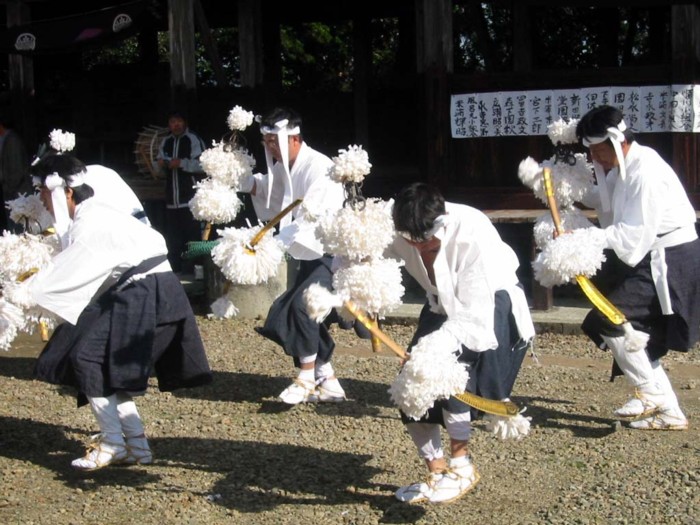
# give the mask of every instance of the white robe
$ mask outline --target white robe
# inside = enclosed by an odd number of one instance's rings
[[[288,253],[294,258],[300,260],[312,260],[323,256],[323,246],[315,234],[315,222],[310,219],[341,209],[344,198],[343,186],[329,178],[328,173],[333,164],[330,158],[303,143],[288,177],[286,171],[280,162],[276,162],[272,168],[273,181],[269,208],[267,207],[268,193],[268,175],[259,173],[254,175],[256,183],[256,194],[251,196],[257,216],[260,220],[269,220],[282,210],[285,204],[302,197],[303,203],[292,211],[293,223],[281,228],[278,239],[283,242]]]
[[[610,212],[605,212],[599,189],[591,193],[583,203],[598,210],[600,224],[606,235],[606,248],[612,249],[623,262],[633,268],[651,251],[651,268],[657,294],[663,314],[669,315],[673,313],[672,302],[667,277],[668,270],[665,259],[665,248],[686,243],[698,238],[695,227],[696,214],[679,179],[673,170],[654,149],[632,142],[624,159],[626,175],[623,180],[620,175],[616,167],[605,176],[605,183],[610,200]]]
[[[139,213],[144,213],[143,205],[131,188],[116,171],[101,165],[88,165],[86,168],[86,173],[82,175],[84,182],[93,188],[94,192],[93,198],[107,205],[131,215]],[[150,224],[147,218],[143,217],[142,222]]]
[[[68,246],[54,257],[49,265],[33,276],[28,283],[30,292],[36,303],[74,325],[82,311],[94,297],[116,282],[123,272],[149,258],[167,254],[167,248],[162,235],[133,217],[90,198],[77,206],[73,220],[68,232]],[[166,261],[147,273],[170,271],[170,264]]]
[[[406,269],[426,291],[434,312],[446,314],[447,320],[440,330],[446,330],[463,345],[474,351],[483,351],[496,348],[498,344],[494,330],[495,293],[502,289],[509,294],[512,304],[512,309],[521,338],[528,341],[534,336],[535,332],[524,292],[518,285],[517,270],[519,262],[515,253],[501,238],[489,219],[481,212],[468,206],[446,202],[445,226],[439,229],[435,236],[441,240],[441,246],[433,265],[436,284],[432,285],[418,250],[401,237],[397,236],[387,254],[404,260]],[[437,295],[437,303],[432,299]]]

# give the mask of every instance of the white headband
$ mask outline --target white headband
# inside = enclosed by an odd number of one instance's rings
[[[446,222],[447,216],[445,215],[439,215],[435,220],[431,228],[425,232],[421,235],[421,239],[415,239],[407,232],[402,231],[396,232],[402,237],[409,241],[416,242],[422,242],[432,238],[442,227],[446,225],[447,221]]]
[[[282,161],[283,168],[287,177],[282,205],[282,209],[293,201],[291,177],[289,163],[289,151],[288,136],[300,134],[300,127],[296,126],[292,128],[288,128],[289,120],[284,119],[275,123],[273,127],[267,126],[260,126],[261,134],[272,134],[278,136],[278,144]],[[264,143],[265,156],[268,169],[267,207],[269,208],[274,178],[272,172],[273,160],[272,155],[267,144]],[[283,227],[291,222],[291,217],[289,214],[281,220],[280,226]]]
[[[627,127],[623,119],[617,126],[610,127],[606,129],[606,135],[599,137],[595,137],[587,136],[582,138],[583,145],[588,148],[592,145],[598,144],[608,140],[610,140],[617,157],[620,177],[623,181],[626,176],[626,171],[624,159],[624,156],[621,145],[625,140],[624,132],[627,128]]]

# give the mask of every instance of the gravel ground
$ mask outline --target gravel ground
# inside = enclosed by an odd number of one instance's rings
[[[686,432],[635,432],[611,417],[611,410],[624,402],[630,391],[622,380],[608,383],[609,356],[594,349],[584,337],[541,334],[537,341],[537,361],[528,356],[514,390],[514,398],[532,418],[532,433],[520,442],[502,442],[488,433],[477,422],[471,445],[474,461],[483,478],[475,490],[456,502],[444,505],[406,505],[393,500],[394,489],[424,477],[424,469],[388,398],[387,389],[399,366],[388,350],[372,355],[368,342],[355,339],[352,331],[335,331],[339,348],[334,363],[351,401],[339,404],[302,405],[290,409],[275,399],[294,373],[283,351],[254,332],[255,320],[214,321],[198,318],[215,377],[211,386],[169,394],[152,389],[138,401],[156,457],[154,464],[142,467],[112,467],[87,474],[71,470],[70,460],[82,454],[83,444],[96,429],[88,408],[76,409],[74,399],[55,387],[31,380],[33,357],[40,345],[36,340],[26,340],[13,352],[0,356],[0,523],[43,524],[377,524],[382,523],[449,524],[700,524],[700,351],[670,355],[664,360],[692,427]],[[403,346],[409,341],[412,326],[390,325],[385,330]]]

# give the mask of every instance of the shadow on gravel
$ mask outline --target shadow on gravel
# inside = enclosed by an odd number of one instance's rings
[[[34,367],[36,362],[36,358],[14,357],[0,357],[0,375],[7,377],[13,377],[20,380],[32,380]]]
[[[369,455],[346,452],[336,452],[296,445],[263,443],[251,441],[175,438],[152,439],[153,448],[159,462],[182,468],[216,473],[223,477],[211,487],[208,497],[212,502],[240,512],[251,513],[270,511],[281,505],[322,505],[338,507],[338,523],[342,522],[348,505],[367,504],[384,512],[387,523],[404,523],[416,520],[425,513],[421,508],[406,509],[393,498],[395,488],[369,481],[381,470],[367,464],[373,457]],[[393,521],[398,517],[403,521]]]
[[[83,442],[66,438],[64,427],[23,419],[0,416],[0,456],[30,462],[54,473],[56,479],[63,481],[66,485],[84,490],[92,490],[106,485],[138,487],[159,480],[160,476],[146,473],[140,468],[113,467],[91,472],[82,472],[74,470],[70,465],[72,460],[83,455],[85,451]]]
[[[524,397],[513,400],[521,406],[527,406],[527,411],[523,414],[532,418],[531,424],[536,427],[555,429],[570,429],[576,437],[603,438],[615,432],[616,419],[596,416],[587,414],[567,412],[552,408],[551,405],[574,405],[571,401],[538,397]]]
[[[276,377],[257,374],[213,371],[213,380],[211,384],[193,389],[185,389],[174,391],[173,396],[215,401],[240,402],[261,402],[275,398],[292,382],[292,377]],[[362,406],[376,411],[375,407],[393,407],[388,392],[389,385],[382,383],[340,378],[349,402],[334,404],[338,406],[352,404]],[[329,406],[323,403],[318,406]]]

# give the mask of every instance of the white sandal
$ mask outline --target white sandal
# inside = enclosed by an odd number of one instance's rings
[[[153,455],[146,437],[134,437],[130,438],[126,438],[127,457],[121,463],[132,465],[140,465],[151,464],[153,461]]]
[[[123,462],[127,457],[127,449],[124,442],[108,442],[103,434],[96,434],[91,437],[91,442],[88,446],[87,451],[84,457],[73,460],[71,466],[76,469],[83,471],[92,471],[100,469],[113,464],[117,464]]]

